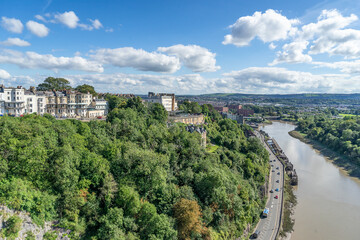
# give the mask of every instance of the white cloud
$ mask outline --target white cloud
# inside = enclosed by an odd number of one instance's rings
[[[290,93],[313,92],[354,92],[360,90],[360,86],[352,84],[351,86],[346,85],[351,82],[353,83],[357,80],[346,74],[322,74],[316,75],[309,72],[291,71],[284,68],[266,67],[263,68],[259,67],[252,67],[241,70],[223,74],[224,77],[216,82],[217,89],[224,92],[264,93],[266,94],[275,93]]]
[[[80,20],[78,16],[72,11],[62,13],[58,13],[54,15],[54,19],[51,22],[63,24],[69,28],[74,29],[78,27],[84,30],[86,30],[91,31],[95,29],[99,29],[103,27],[102,23],[97,19],[94,20],[90,19],[88,20],[92,23],[90,24],[79,23]],[[38,19],[46,21],[41,15]]]
[[[23,25],[21,21],[19,19],[13,18],[2,17],[1,26],[7,30],[8,31],[15,33],[22,33],[23,29]]]
[[[103,68],[101,64],[77,56],[73,57],[56,57],[50,54],[46,54],[44,55],[29,51],[25,53],[10,50],[6,50],[0,53],[0,63],[14,64],[18,66],[23,68],[38,69],[47,69],[56,71],[61,70],[75,70],[93,72],[103,72]]]
[[[269,49],[274,50],[277,46],[272,42],[269,44]]]
[[[152,52],[148,52],[144,50],[140,49],[135,49],[131,47],[123,47],[125,48],[109,49],[99,49],[93,52],[94,53],[91,58],[104,64],[108,64],[119,67],[131,67],[141,71],[149,71],[158,72],[171,73],[175,72],[180,69],[180,63],[178,57],[168,56],[160,53]]]
[[[44,25],[40,23],[33,21],[28,21],[26,24],[26,26],[30,32],[39,37],[44,37],[48,35],[49,31],[49,29]]]
[[[97,19],[93,20],[90,20],[92,24],[93,28],[98,29],[103,27],[103,26],[99,20]]]
[[[59,22],[67,26],[68,27],[73,29],[77,27],[78,25],[79,18],[77,16],[73,11],[69,11],[67,12],[55,14],[54,18]]]
[[[300,22],[296,19],[289,19],[278,12],[271,9],[268,9],[265,13],[255,12],[252,16],[248,16],[240,17],[233,25],[229,26],[232,32],[231,34],[225,36],[223,44],[233,44],[240,47],[248,45],[256,37],[257,37],[264,42],[270,42],[280,40],[287,39],[289,35],[293,34],[296,30],[293,26]]]
[[[311,56],[307,55],[308,54],[303,54],[303,51],[307,49],[309,42],[305,41],[298,41],[296,42],[292,42],[288,44],[283,45],[282,49],[283,49],[282,53],[280,50],[277,54],[277,58],[269,65],[275,65],[281,63],[298,63],[311,62],[312,60]]]
[[[32,45],[28,42],[19,38],[8,38],[7,40],[0,42],[1,45],[10,46],[18,46],[23,47]]]
[[[360,72],[360,60],[355,60],[353,61],[341,61],[329,63],[327,62],[313,62],[313,64],[319,67],[325,67],[335,69],[339,69],[341,72],[351,74],[359,74]]]
[[[0,69],[0,79],[9,79],[11,76],[8,72],[2,69]]]
[[[96,89],[101,92],[133,93],[146,93],[150,91],[176,92],[178,94],[183,94],[191,92],[194,93],[205,93],[209,82],[198,74],[193,74],[177,76],[171,75],[133,74],[115,73],[113,74],[94,74],[72,75],[66,76],[66,78],[71,80],[75,85],[84,84],[89,84],[95,86]]]
[[[216,71],[221,68],[216,65],[216,60],[215,58],[216,54],[211,52],[207,49],[196,45],[189,45],[185,46],[181,44],[177,44],[179,45],[175,45],[168,47],[158,47],[158,51],[167,53],[167,54],[178,57],[183,64],[195,72],[212,72]]]
[[[39,15],[35,15],[35,18],[40,21],[47,22],[47,21],[43,16]]]

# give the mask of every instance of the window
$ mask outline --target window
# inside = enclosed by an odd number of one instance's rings
[[[30,109],[30,112],[32,112],[32,109]]]
[[[10,93],[11,92],[7,92],[8,96]]]
[[[19,97],[17,97],[17,100],[19,100]]]
[[[28,105],[31,107],[32,107],[32,104]]]
[[[10,100],[10,97],[8,97],[8,100]]]
[[[32,102],[32,98],[28,99],[31,101],[29,102]]]

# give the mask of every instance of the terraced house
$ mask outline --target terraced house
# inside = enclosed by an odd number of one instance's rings
[[[57,117],[82,117],[93,118],[106,116],[108,112],[108,105],[106,100],[94,97],[89,93],[81,93],[73,90],[53,91],[37,91],[33,86],[28,90],[20,86],[14,87],[6,87],[2,85],[0,87],[0,115],[8,114],[14,116],[20,116],[24,114],[29,114],[36,113],[42,115],[47,113]]]

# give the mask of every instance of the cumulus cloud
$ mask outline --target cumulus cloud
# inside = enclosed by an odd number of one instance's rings
[[[79,19],[76,14],[72,11],[69,11],[67,12],[55,14],[54,18],[59,22],[70,28],[76,28],[78,25]]]
[[[93,52],[91,58],[104,64],[108,64],[119,67],[129,67],[134,68],[141,71],[148,71],[168,73],[172,73],[180,69],[180,62],[178,58],[173,56],[168,56],[160,53],[154,52],[148,52],[142,49],[135,49],[131,47],[123,47],[125,48],[107,49],[99,49]]]
[[[269,44],[269,49],[274,50],[277,46],[272,42]]]
[[[278,52],[277,57],[271,64],[285,63],[298,63],[305,62],[310,63],[312,59],[310,55],[324,54],[333,55],[338,55],[342,56],[346,59],[351,59],[360,57],[360,31],[355,29],[346,28],[351,24],[358,20],[357,16],[353,14],[344,17],[338,10],[334,9],[332,10],[323,10],[317,20],[317,22],[307,24],[302,26],[293,37],[292,42],[285,44],[282,52]]]
[[[291,71],[284,68],[270,67],[252,67],[241,70],[223,74],[223,78],[216,81],[216,86],[221,90],[228,92],[268,93],[290,93],[313,92],[334,92],[345,91],[343,92],[360,91],[360,86],[354,88],[346,86],[344,86],[344,82],[355,82],[349,75],[341,74],[322,74],[316,75],[309,72]]]
[[[191,92],[194,93],[203,93],[207,91],[207,87],[210,80],[204,78],[198,74],[190,74],[177,76],[171,75],[135,74],[114,73],[112,74],[90,74],[72,75],[66,76],[67,79],[71,79],[75,85],[84,84],[89,84],[94,86],[102,92],[133,93],[146,93],[150,91],[176,92],[178,94],[183,94]]]
[[[174,46],[166,47],[158,47],[158,51],[166,53],[172,56],[178,57],[183,64],[195,72],[212,72],[216,71],[221,68],[216,65],[216,60],[215,58],[216,54],[211,52],[207,49],[196,45],[186,45],[179,44]]]
[[[103,26],[101,22],[97,19],[93,20],[90,19],[91,23],[92,23],[92,27],[96,29],[102,28]]]
[[[58,13],[54,15],[54,18],[51,22],[63,24],[69,28],[74,29],[78,27],[84,30],[86,30],[91,31],[95,29],[99,29],[103,27],[102,23],[97,19],[91,20],[93,19],[88,20],[92,23],[90,24],[79,23],[80,20],[78,16],[76,15],[74,11],[70,11],[62,13]],[[41,20],[46,21],[44,17],[36,15],[38,16],[37,18]]]
[[[8,72],[2,69],[0,69],[0,79],[9,79],[11,76]]]
[[[74,84],[77,85],[86,83],[94,86],[101,92],[133,93],[140,94],[144,94],[149,91],[164,92],[174,92],[177,94],[195,94],[221,92],[256,93],[266,94],[279,93],[325,92],[356,92],[360,91],[360,85],[354,84],[360,80],[360,77],[352,76],[348,74],[313,74],[309,72],[291,71],[284,68],[270,67],[252,67],[230,72],[224,74],[218,78],[205,78],[199,74],[191,74],[176,76],[172,75],[142,74],[127,74],[123,73],[103,74],[87,74],[66,76],[67,79],[71,79]]]
[[[342,61],[327,63],[329,62],[314,62],[312,63],[318,67],[325,67],[334,69],[338,69],[342,72],[344,73],[355,74],[359,74],[360,72],[360,60],[356,60],[352,61]]]
[[[312,57],[308,55],[303,53],[303,52],[307,47],[309,43],[308,41],[296,41],[298,42],[294,42],[287,44],[283,45],[282,49],[284,50],[277,53],[277,58],[269,65],[275,65],[277,64],[286,62],[287,63],[297,63],[310,62],[312,61]]]
[[[50,54],[46,54],[44,55],[29,51],[24,53],[10,50],[6,50],[0,53],[0,63],[14,64],[18,66],[23,68],[38,69],[47,69],[56,71],[61,70],[75,70],[91,72],[103,72],[103,68],[101,64],[77,56],[73,57],[56,57]]]
[[[297,29],[293,27],[300,22],[296,19],[289,19],[278,12],[271,9],[269,9],[263,13],[259,12],[255,12],[252,16],[247,16],[241,17],[233,24],[228,27],[231,29],[231,34],[226,35],[224,39],[223,44],[233,44],[240,47],[248,45],[256,37],[257,37],[264,42],[270,42],[280,40],[287,39],[289,35],[293,34]]]
[[[2,17],[1,26],[7,30],[8,31],[15,33],[22,33],[23,29],[23,25],[21,21],[19,19],[13,18]]]
[[[8,38],[7,40],[0,42],[1,45],[8,46],[18,46],[23,47],[32,45],[28,42],[19,38]]]
[[[49,29],[44,25],[40,23],[33,21],[28,21],[26,24],[27,29],[32,33],[37,36],[40,37],[44,37],[48,35],[49,31]]]

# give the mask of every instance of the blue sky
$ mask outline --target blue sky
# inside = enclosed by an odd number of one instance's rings
[[[64,77],[70,80],[73,86],[86,83],[94,86],[98,92],[110,92],[143,94],[149,91],[162,92],[174,92],[178,94],[194,94],[220,92],[263,93],[339,92],[346,93],[360,92],[360,4],[356,1],[254,1],[232,0],[222,1],[200,0],[146,1],[111,1],[25,0],[1,0],[0,8],[0,82],[8,86],[22,85],[26,87],[39,84],[48,76]]]

